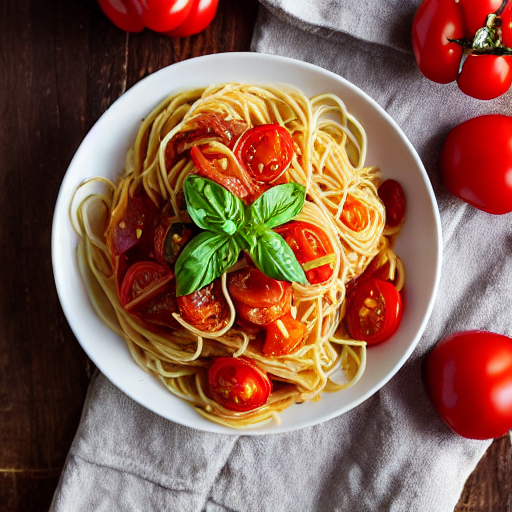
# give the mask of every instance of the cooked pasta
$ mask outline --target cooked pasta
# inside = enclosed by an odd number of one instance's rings
[[[347,110],[342,100],[333,94],[321,94],[310,99],[297,89],[282,85],[259,86],[229,83],[174,94],[165,99],[143,120],[133,145],[127,153],[125,167],[116,183],[101,178],[107,189],[105,194],[90,194],[71,212],[79,234],[78,259],[93,305],[104,322],[123,338],[135,362],[145,371],[157,377],[170,392],[192,404],[200,414],[223,425],[239,428],[273,418],[277,420],[279,412],[295,403],[320,399],[321,392],[342,390],[357,383],[365,369],[366,345],[364,341],[351,339],[344,324],[347,285],[363,273],[371,261],[376,259],[387,264],[387,277],[400,291],[404,281],[403,266],[392,248],[400,226],[385,229],[386,211],[376,191],[381,181],[379,167],[364,167],[367,142],[363,127]],[[284,128],[293,140],[293,154],[289,165],[279,178],[280,183],[293,182],[305,186],[305,204],[294,220],[315,226],[324,232],[334,251],[320,262],[332,269],[327,281],[311,284],[292,283],[291,316],[305,326],[305,336],[295,351],[279,356],[264,355],[261,348],[261,330],[248,328],[239,320],[236,303],[230,295],[230,276],[252,262],[243,252],[234,265],[220,276],[219,285],[225,300],[225,321],[213,329],[203,329],[184,316],[178,307],[168,311],[172,319],[153,323],[123,306],[120,296],[121,281],[127,265],[123,251],[113,250],[122,227],[137,213],[129,213],[131,197],[142,193],[160,212],[165,209],[167,217],[190,224],[183,193],[186,177],[198,172],[197,163],[190,155],[190,148],[199,147],[207,159],[216,158],[217,170],[228,169],[255,198],[254,184],[243,180],[247,177],[236,151],[236,137],[253,127],[276,124]],[[233,410],[213,398],[208,388],[208,370],[215,357],[248,358],[267,374],[275,386],[265,404],[250,410]],[[166,279],[172,283],[175,276],[171,273]]]

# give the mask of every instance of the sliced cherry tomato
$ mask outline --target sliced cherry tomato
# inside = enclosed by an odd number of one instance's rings
[[[208,285],[193,293],[188,295],[178,297],[177,301],[180,313],[183,319],[198,329],[203,331],[212,332],[222,329],[227,323],[229,319],[229,309],[222,291],[220,280],[218,279]]]
[[[453,334],[437,344],[425,360],[424,371],[424,382],[427,393],[435,408],[441,417],[450,428],[463,437],[474,439],[486,439],[499,437],[512,428],[512,339],[507,336],[481,331],[467,331]]]
[[[242,174],[246,171],[235,169],[233,174],[228,174],[228,169],[224,170],[218,159],[208,160],[198,146],[193,146],[191,150],[190,154],[200,174],[214,181],[222,186],[238,197],[247,201],[251,193],[255,192],[256,188],[251,182],[252,180],[247,176]]]
[[[265,356],[280,356],[290,354],[296,351],[302,346],[307,330],[307,326],[302,322],[295,319],[289,313],[269,324],[266,329],[266,336],[262,351]]]
[[[167,145],[165,151],[166,163],[167,169],[171,168],[185,152],[195,145],[201,145],[201,139],[217,140],[232,149],[239,136],[247,129],[247,124],[239,120],[226,120],[215,114],[200,114],[189,121],[184,129],[175,135]]]
[[[402,186],[396,180],[388,179],[381,183],[378,189],[378,195],[384,204],[386,211],[386,227],[395,227],[401,224],[405,216],[406,207],[405,196]]]
[[[257,268],[248,265],[243,269],[230,274],[228,280],[228,289],[238,315],[243,319],[253,324],[265,326],[290,311],[292,294],[291,283],[275,280],[267,276]]]
[[[258,182],[270,183],[279,177],[288,167],[292,159],[294,152],[294,142],[291,136],[287,130],[278,124],[267,124],[258,126],[246,131],[241,137],[237,143],[234,150],[238,160],[242,163],[249,172],[254,180]]]
[[[109,248],[112,255],[116,255],[123,254],[136,245],[141,246],[140,252],[142,258],[148,257],[153,249],[153,243],[154,231],[159,213],[159,209],[141,187],[132,195],[127,195],[126,204],[120,205],[113,211],[111,222],[107,236],[109,243]]]
[[[459,4],[452,0],[425,0],[420,6],[413,20],[412,35],[413,49],[418,67],[427,78],[438,83],[448,83],[454,81],[457,77],[463,52],[463,47],[448,40],[451,39],[462,39],[465,35],[463,14]]]
[[[469,54],[464,63],[461,71],[457,79],[460,90],[469,96],[482,100],[488,100],[493,99],[507,92],[512,84],[512,56],[483,55]]]
[[[173,275],[169,269],[158,263],[150,261],[142,261],[131,266],[126,273],[122,282],[119,293],[121,304],[125,309],[129,311],[144,304],[162,291],[166,284],[173,280]]]
[[[400,294],[391,283],[373,278],[368,278],[360,284],[354,287],[347,296],[346,321],[347,329],[352,339],[366,341],[368,345],[374,345],[390,338],[398,329],[402,316],[402,303]]]
[[[291,248],[302,267],[310,284],[315,284],[324,282],[331,278],[333,274],[335,259],[335,255],[333,247],[330,240],[322,229],[310,223],[296,221],[292,221],[275,229],[276,232],[280,234]],[[325,262],[326,258],[331,261]]]
[[[171,37],[184,37],[199,33],[207,27],[213,20],[217,12],[218,0],[192,0],[192,7],[188,16],[184,22],[176,28],[165,34]]]
[[[512,211],[512,117],[501,115],[488,115],[474,118],[463,123],[455,128],[448,134],[441,152],[440,167],[444,184],[448,191],[477,208],[492,214],[504,214]]]
[[[368,212],[362,203],[352,196],[348,195],[344,204],[341,216],[341,221],[350,229],[355,232],[359,232],[365,228],[368,224]]]
[[[169,265],[172,269],[182,249],[186,244],[196,233],[197,230],[194,224],[179,222],[177,218],[166,215],[162,215],[159,223],[155,231],[155,254],[156,258],[160,263]]]
[[[208,371],[208,383],[209,391],[215,401],[230,410],[243,412],[252,410],[265,405],[272,390],[272,382],[265,371],[260,368],[250,359],[243,357],[238,358],[228,357],[217,357]]]

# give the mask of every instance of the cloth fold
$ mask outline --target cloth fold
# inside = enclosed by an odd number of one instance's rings
[[[511,335],[509,313],[512,302],[510,243],[510,215],[492,216],[476,210],[447,194],[440,183],[437,163],[442,141],[450,129],[467,119],[486,113],[511,114],[511,93],[487,103],[464,96],[455,84],[441,85],[429,82],[417,70],[409,43],[411,20],[420,1],[374,0],[362,3],[358,0],[262,0],[251,50],[281,55],[315,63],[345,77],[373,97],[398,122],[422,158],[434,188],[441,213],[445,249],[440,289],[431,319],[417,349],[399,373],[377,393],[354,410],[321,425],[286,434],[250,437],[212,434],[189,429],[160,418],[125,396],[99,373],[91,383],[78,432],[71,449],[50,510],[56,512],[121,511],[266,511],[453,512],[465,481],[491,442],[465,440],[449,430],[435,413],[422,388],[420,370],[423,357],[439,338],[458,330],[481,329]]]

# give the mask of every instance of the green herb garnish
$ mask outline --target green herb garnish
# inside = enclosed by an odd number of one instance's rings
[[[280,235],[271,229],[291,220],[301,212],[305,198],[305,187],[297,183],[289,183],[276,186],[263,193],[252,205],[248,206],[239,198],[214,181],[192,174],[185,179],[183,187],[188,212],[193,222],[204,231],[194,238],[185,246],[176,263],[175,270],[177,282],[177,296],[188,295],[209,284],[237,262],[241,250],[246,251],[260,270],[273,279],[291,281],[307,284],[306,277],[292,250]]]

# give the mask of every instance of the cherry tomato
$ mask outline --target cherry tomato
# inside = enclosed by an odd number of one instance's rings
[[[378,195],[384,204],[386,211],[386,227],[395,227],[401,224],[405,216],[406,206],[405,199],[405,195],[401,186],[396,180],[388,179],[381,183],[378,189]]]
[[[482,331],[468,331],[453,334],[437,344],[425,360],[424,371],[424,382],[427,393],[435,408],[441,417],[450,428],[463,437],[474,439],[486,439],[499,437],[512,428],[512,339],[506,336]]]
[[[290,311],[292,292],[290,283],[272,279],[256,268],[248,265],[243,269],[230,274],[228,280],[228,289],[238,315],[244,320],[253,324],[265,326]]]
[[[427,78],[438,83],[448,83],[454,81],[457,77],[464,48],[457,44],[451,42],[447,39],[463,39],[465,34],[463,14],[459,5],[453,0],[425,0],[420,6],[413,20],[412,35],[413,49],[418,67]]]
[[[259,182],[269,183],[273,181],[283,173],[291,162],[294,152],[294,143],[292,137],[286,129],[277,124],[267,124],[255,127],[245,132],[238,141],[234,150],[238,160],[244,165],[254,179]]]
[[[155,231],[155,237],[154,239],[156,259],[161,263],[173,267],[182,249],[186,244],[194,235],[197,230],[194,224],[178,222],[176,218],[171,217],[168,215],[163,215]]]
[[[368,224],[368,212],[362,203],[352,196],[348,195],[345,202],[341,215],[341,222],[354,232],[359,232],[365,228]]]
[[[150,261],[143,261],[134,264],[128,270],[125,275],[121,285],[119,295],[121,304],[125,309],[130,310],[145,303],[150,299],[160,293],[165,285],[173,279],[173,275],[169,269],[158,263]]]
[[[447,190],[476,208],[492,214],[503,214],[512,211],[512,117],[500,115],[487,115],[471,119],[454,128],[448,135],[442,149],[440,161],[440,168],[444,184]]]
[[[140,188],[132,195],[128,195],[126,204],[121,204],[113,211],[108,234],[109,248],[112,255],[124,254],[133,247],[137,245],[141,247],[139,251],[142,259],[149,257],[150,253],[153,248],[153,243],[154,231],[159,214],[159,210],[142,188]]]
[[[98,0],[98,2],[105,15],[120,29],[130,32],[140,32],[145,28],[145,24],[139,16],[131,3],[126,1],[118,0]]]
[[[243,357],[238,358],[228,357],[217,357],[208,371],[208,383],[209,391],[215,401],[230,410],[242,412],[253,410],[265,404],[272,390],[272,382],[265,371],[260,368],[250,359]]]
[[[224,170],[219,160],[215,159],[211,160],[207,159],[197,145],[191,148],[190,154],[199,173],[221,185],[235,195],[240,198],[245,200],[249,200],[250,195],[256,188],[252,183],[250,178],[239,173],[235,170],[234,174],[229,174],[229,170]]]
[[[184,37],[199,33],[207,27],[213,20],[217,12],[218,0],[192,0],[192,5],[190,13],[184,22],[176,28],[165,34],[171,37]]]
[[[502,0],[460,0],[460,5],[462,8],[464,20],[466,38],[471,39],[472,40],[479,29],[485,26],[487,17],[488,15],[496,12],[500,7],[502,3]],[[506,20],[510,13],[509,5],[502,16],[502,19]]]
[[[490,100],[502,95],[508,91],[512,83],[512,56],[483,55],[469,54],[464,63],[461,71],[457,79],[460,90],[469,96],[482,100]]]
[[[347,329],[351,337],[356,340],[366,341],[368,345],[374,345],[389,339],[396,331],[400,324],[402,316],[402,303],[400,294],[391,283],[370,277],[356,286],[347,294],[346,323]]]
[[[333,274],[335,255],[333,247],[330,240],[322,229],[310,223],[296,221],[292,221],[275,229],[276,232],[280,234],[291,248],[302,267],[310,284],[315,284],[324,282],[331,278]],[[320,264],[330,257],[332,261],[322,264]]]
[[[180,313],[183,319],[198,329],[203,331],[212,332],[222,329],[227,323],[229,319],[229,309],[221,288],[220,280],[218,279],[208,285],[193,293],[188,295],[178,297],[177,301]]]
[[[307,326],[302,322],[295,319],[289,313],[269,324],[266,329],[266,336],[262,351],[265,356],[280,356],[289,354],[295,352],[302,346],[307,330]]]

